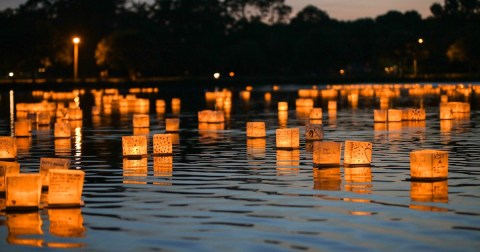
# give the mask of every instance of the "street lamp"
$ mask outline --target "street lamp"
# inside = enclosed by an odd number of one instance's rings
[[[416,50],[415,53],[413,61],[413,71],[414,77],[417,77],[417,58],[418,50]],[[420,45],[423,44],[424,41],[423,38],[419,38],[418,40],[418,44]]]
[[[78,74],[78,45],[80,42],[80,38],[78,37],[74,37],[72,41],[73,41],[74,47],[74,78],[76,81]]]

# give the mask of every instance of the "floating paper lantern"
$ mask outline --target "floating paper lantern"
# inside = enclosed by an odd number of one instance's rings
[[[410,172],[412,179],[423,180],[440,179],[444,179],[448,178],[448,152],[444,151],[436,150],[421,150],[417,151],[412,151],[410,154]]]
[[[147,137],[145,136],[122,136],[122,144],[123,156],[129,157],[132,156],[132,157],[139,156],[143,156],[147,155]]]
[[[165,123],[166,127],[166,132],[178,132],[179,130],[180,120],[177,118],[167,118]]]
[[[337,101],[328,101],[328,110],[337,110]]]
[[[0,161],[0,192],[5,192],[6,186],[5,188],[6,181],[6,177],[11,175],[18,174],[19,174],[20,170],[20,164],[16,162],[14,162]]]
[[[150,124],[150,120],[149,115],[141,114],[136,114],[134,115],[133,116],[133,127],[136,128],[149,128]]]
[[[448,101],[448,96],[446,95],[441,95],[440,100],[441,103],[447,103]]]
[[[266,149],[266,139],[264,138],[247,138],[247,157],[250,158],[257,159],[261,159],[265,158],[266,152],[265,147]]]
[[[85,235],[86,229],[83,224],[83,219],[82,214],[80,208],[64,208],[60,209],[50,208],[48,210],[49,224],[49,232],[53,235],[60,237],[75,238],[84,237]],[[74,246],[75,244],[67,244]],[[65,245],[64,243],[60,245]],[[63,248],[65,246],[60,246]],[[82,244],[78,244],[80,246]]]
[[[210,110],[202,110],[197,113],[198,115],[198,122],[200,123],[204,123],[208,122],[209,117],[211,112],[213,111]]]
[[[419,109],[410,108],[402,110],[402,120],[407,121],[422,121],[426,120],[426,114],[425,109]]]
[[[14,174],[6,177],[6,208],[38,208],[40,202],[41,190],[41,186],[42,186],[40,174]]]
[[[72,129],[71,128],[70,123],[66,122],[58,122],[54,124],[54,137],[57,138],[70,138]]]
[[[348,166],[349,165],[367,165],[371,163],[372,157],[372,143],[368,142],[352,141],[345,141],[344,164]]]
[[[375,109],[374,112],[374,121],[375,123],[382,122],[387,122],[387,116],[388,118],[387,110],[379,110]]]
[[[37,113],[37,124],[40,125],[49,125],[51,120],[50,112],[46,111],[42,111]]]
[[[453,111],[449,103],[444,103],[440,104],[440,119],[443,120],[450,120],[454,118]]]
[[[47,187],[49,186],[49,170],[52,169],[65,169],[65,170],[70,168],[70,159],[66,158],[41,158],[40,161],[40,165],[39,172],[41,176],[42,180],[42,186]]]
[[[330,142],[321,142],[317,141],[313,143],[313,162],[315,166],[340,166],[342,143]]]
[[[299,128],[286,128],[284,129],[276,129],[276,147],[280,149],[294,149],[299,148],[300,136],[299,132]]]
[[[389,106],[389,97],[387,96],[381,96],[380,99],[380,109],[385,110],[387,110]]]
[[[344,168],[345,190],[348,191],[355,192],[353,193],[367,194],[371,193],[372,187],[371,181],[372,183],[371,166],[366,166],[364,167],[346,167]]]
[[[266,103],[270,103],[271,101],[271,93],[270,92],[266,92],[264,95],[264,99]]]
[[[412,181],[411,184],[410,196],[412,201],[423,202],[437,202],[448,203],[448,180],[443,180],[441,181],[428,181],[430,182],[422,181],[423,182],[417,181]]]
[[[310,141],[315,141],[322,140],[324,135],[324,131],[323,124],[307,124],[305,127],[305,140]]]
[[[298,98],[297,100],[296,98],[296,107],[306,107],[313,108],[314,104],[314,103],[313,99],[302,98]]]
[[[4,136],[0,136],[0,160],[3,159],[15,159],[17,156],[17,148],[16,141],[14,137]]]
[[[49,175],[50,183],[48,191],[48,206],[78,206],[82,205],[81,199],[83,188],[85,172],[80,170],[49,169]]]
[[[283,102],[278,102],[278,111],[288,111],[288,102],[285,102],[281,101]]]
[[[388,122],[401,122],[402,120],[402,110],[398,109],[388,109],[388,117],[387,115]]]
[[[247,122],[246,129],[247,138],[259,138],[266,137],[266,131],[265,122]]]
[[[453,113],[469,113],[470,111],[470,105],[469,103],[461,102],[448,102],[447,104],[449,105],[452,110]]]
[[[31,125],[30,120],[21,120],[23,121],[19,121],[15,122],[15,136],[18,137],[30,137],[31,135]]]
[[[314,189],[317,190],[340,191],[341,187],[340,167],[333,167],[331,168],[324,168],[320,169],[318,168],[314,168],[313,171]]]
[[[222,111],[210,111],[210,114],[209,112],[207,122],[210,123],[223,123],[225,121],[224,112]]]
[[[79,108],[69,108],[68,111],[68,119],[71,120],[82,120],[83,118],[83,111]]]
[[[321,122],[323,114],[322,113],[322,108],[314,108],[310,110],[309,118],[312,120],[320,120]]]
[[[6,223],[8,230],[7,242],[10,244],[20,245],[25,246],[25,245],[35,247],[42,247],[43,239],[37,239],[33,238],[43,234],[42,227],[42,220],[39,212],[38,211],[34,212],[26,212],[6,213]]]
[[[170,155],[173,153],[172,146],[172,135],[170,134],[154,134],[153,139],[153,154],[156,155]]]
[[[156,112],[159,114],[164,114],[166,110],[166,105],[165,100],[161,99],[157,99],[156,102]]]

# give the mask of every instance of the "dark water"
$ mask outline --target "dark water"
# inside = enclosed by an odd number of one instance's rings
[[[85,206],[80,209],[57,210],[45,209],[31,213],[0,213],[0,251],[30,250],[34,247],[80,247],[89,251],[137,251],[152,250],[183,251],[348,250],[430,250],[439,251],[464,250],[477,251],[480,247],[480,131],[480,107],[477,102],[480,96],[474,92],[467,97],[452,93],[450,100],[471,102],[471,113],[463,118],[446,121],[439,121],[439,94],[413,96],[403,89],[399,96],[390,99],[390,107],[426,107],[426,122],[391,124],[389,128],[373,123],[373,109],[379,107],[379,97],[359,97],[357,108],[353,108],[346,96],[338,95],[338,109],[335,114],[327,112],[327,99],[315,98],[316,107],[323,106],[324,141],[360,140],[373,142],[372,167],[356,168],[336,167],[314,171],[311,144],[304,140],[305,116],[294,108],[298,86],[281,86],[279,91],[271,91],[271,86],[254,87],[248,102],[239,97],[239,88],[232,90],[232,109],[224,124],[205,130],[198,128],[197,111],[214,106],[206,103],[202,88],[191,88],[180,91],[173,87],[159,88],[157,93],[140,93],[136,96],[150,100],[150,137],[165,130],[165,119],[172,116],[169,101],[174,97],[182,98],[180,132],[175,136],[178,142],[174,146],[173,163],[157,164],[151,154],[144,160],[129,161],[122,158],[121,136],[133,134],[132,120],[133,112],[120,113],[114,106],[110,115],[92,116],[91,109],[95,102],[90,89],[79,95],[81,108],[85,111],[83,122],[75,127],[69,149],[59,149],[53,137],[53,126],[36,128],[19,150],[18,159],[22,172],[37,172],[40,157],[68,156],[72,167],[87,172],[83,195]],[[410,182],[409,152],[419,149],[441,149],[449,152],[449,179],[441,182]],[[279,127],[276,103],[282,100],[289,100],[288,127],[299,127],[301,132],[300,149],[295,151],[280,151],[275,148],[275,129]],[[0,135],[11,135],[10,93],[1,92]],[[246,140],[244,123],[255,120],[266,121],[268,137],[264,140]],[[38,102],[43,99],[29,91],[15,90],[12,95],[16,102]],[[166,115],[155,113],[155,98],[165,99],[167,103]],[[273,94],[270,103],[263,100],[266,90]],[[150,139],[149,154],[152,149]]]

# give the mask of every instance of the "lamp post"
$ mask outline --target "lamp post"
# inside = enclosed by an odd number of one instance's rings
[[[73,41],[74,47],[74,80],[76,80],[78,76],[78,45],[80,42],[80,38],[78,37],[74,37],[72,41]]]
[[[415,53],[413,61],[413,71],[414,77],[417,77],[417,58],[418,50],[416,50]],[[423,38],[419,38],[418,40],[418,44],[420,45],[423,44],[424,41]]]

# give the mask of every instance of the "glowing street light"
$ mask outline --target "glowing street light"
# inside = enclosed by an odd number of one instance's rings
[[[415,54],[413,62],[413,72],[415,78],[417,75],[417,52],[415,52]],[[423,38],[419,38],[418,40],[418,44],[420,45],[423,44],[424,41]]]
[[[78,45],[80,42],[80,38],[78,37],[74,37],[72,41],[73,41],[74,47],[74,79],[77,79],[78,75]]]

